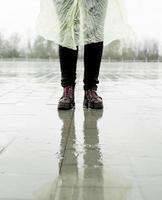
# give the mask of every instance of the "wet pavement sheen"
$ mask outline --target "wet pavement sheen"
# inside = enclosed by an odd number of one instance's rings
[[[98,87],[98,94],[103,97],[104,105],[104,110],[83,109],[83,62],[78,62],[76,87],[75,92],[75,98],[76,106],[74,110],[66,111],[57,111],[57,104],[58,100],[62,94],[62,89],[60,85],[60,74],[58,62],[0,62],[0,200],[118,200],[162,200],[162,192],[161,188],[162,182],[162,63],[108,63],[103,61],[101,65],[100,78],[100,83]]]

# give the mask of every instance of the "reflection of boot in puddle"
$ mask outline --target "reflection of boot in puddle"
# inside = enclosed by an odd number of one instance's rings
[[[65,131],[63,132],[67,131],[70,125],[72,119],[74,115],[74,110],[66,111],[58,110],[58,116],[59,118],[62,122],[63,123],[61,131],[61,132]]]
[[[92,129],[91,128],[97,129],[97,122],[101,117],[102,119],[103,114],[103,110],[89,110],[85,109],[83,110],[84,112],[84,129],[88,128]]]

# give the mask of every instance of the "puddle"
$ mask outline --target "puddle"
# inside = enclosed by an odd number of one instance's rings
[[[72,120],[72,124],[73,130],[70,134],[69,140],[72,140],[73,149],[66,149],[65,154],[59,158],[64,158],[60,161],[62,162],[60,173],[54,180],[53,182],[46,184],[33,193],[35,199],[38,200],[102,200],[127,200],[132,188],[132,180],[128,176],[124,176],[119,166],[117,170],[115,168],[106,166],[103,159],[102,150],[99,143],[99,131],[97,125],[98,120],[102,118],[103,112],[97,111],[93,111],[85,110],[83,114],[84,114],[83,130],[83,147],[81,147],[81,153],[77,145],[75,145],[76,140],[75,120],[76,119]],[[93,140],[90,140],[88,130],[86,125],[93,122]],[[63,113],[60,118],[63,123],[63,128],[65,125],[67,118]],[[60,147],[60,151],[62,151],[64,147]],[[64,132],[64,127],[61,131]],[[65,135],[61,133],[62,137]],[[65,139],[61,138],[60,141]],[[65,147],[68,148],[68,146]],[[82,160],[82,162],[79,161]]]

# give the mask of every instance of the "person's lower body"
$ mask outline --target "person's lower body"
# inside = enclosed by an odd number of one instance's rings
[[[85,107],[95,108],[96,109],[103,108],[103,105],[102,98],[97,95],[97,85],[99,82],[98,78],[99,76],[100,66],[102,57],[103,47],[103,41],[95,43],[85,44],[84,49],[84,77],[83,81],[84,85],[83,88],[85,92],[84,98],[84,102],[83,103]],[[77,50],[70,49],[66,47],[59,45],[59,57],[60,61],[61,79],[61,84],[64,89],[63,94],[59,101],[58,108],[59,109],[70,109],[74,107],[75,105],[74,95],[76,76],[76,72],[78,53],[78,47],[77,45]]]

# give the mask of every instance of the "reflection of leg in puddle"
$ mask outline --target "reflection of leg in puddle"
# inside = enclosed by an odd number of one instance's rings
[[[62,145],[64,149],[63,160],[61,165],[60,166],[60,173],[57,186],[56,199],[59,200],[69,199],[70,200],[75,200],[79,199],[79,193],[77,187],[79,184],[78,164],[77,157],[76,152],[77,154],[76,143],[75,121],[75,118],[74,111],[75,110],[71,111],[73,114],[73,116],[71,120],[70,127],[68,127],[69,133],[67,133],[67,126],[65,129],[66,120],[69,118],[62,118],[63,122],[62,134],[65,130],[67,135],[68,134],[65,140],[64,141],[66,140],[66,144],[64,145]],[[60,114],[64,112],[59,112]]]
[[[100,143],[100,131],[98,127],[98,123],[101,118],[102,118],[103,114],[103,110],[86,110],[85,108],[84,113],[84,144],[85,148],[84,159],[84,175],[83,182],[84,180],[83,187],[83,198],[81,199],[87,200],[91,199],[96,200],[100,199],[101,200],[127,200],[129,199],[128,195],[128,191],[130,191],[131,187],[131,185],[130,180],[126,179],[125,177],[119,176],[114,173],[116,169],[113,169],[113,166],[103,166],[107,163],[104,163],[104,157],[102,149],[102,145],[104,145]]]
[[[83,183],[83,189],[82,193],[83,197],[82,199],[87,200],[93,199],[94,200],[104,200],[104,188],[103,165],[102,154],[99,142],[99,131],[97,125],[97,121],[102,117],[103,111],[104,110],[95,110],[97,111],[91,110],[84,110],[84,123],[83,127],[84,141],[85,152],[83,157],[84,161]]]
[[[60,119],[62,122],[61,134],[60,143],[60,148],[58,153],[59,155],[59,167],[60,171],[63,164],[65,151],[67,147],[68,139],[69,135],[75,142],[75,133],[74,116],[74,112],[76,111],[72,110],[68,111],[69,112],[63,111],[59,111],[58,109],[58,115]],[[69,133],[70,130],[68,129],[72,128],[72,126],[74,131],[72,131]]]

